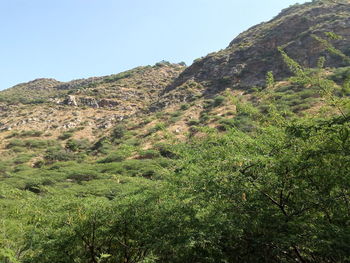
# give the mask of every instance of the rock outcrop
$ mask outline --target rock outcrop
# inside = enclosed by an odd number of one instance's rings
[[[120,104],[116,101],[104,99],[98,99],[90,97],[77,97],[72,95],[68,95],[62,102],[58,100],[56,103],[71,106],[85,106],[94,108],[98,108],[102,107],[103,108],[112,108]]]

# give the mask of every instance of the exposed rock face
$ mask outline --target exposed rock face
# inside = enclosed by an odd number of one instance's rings
[[[340,40],[332,40],[331,43],[346,54],[350,55],[350,4],[339,4],[329,1],[317,1],[301,5],[296,5],[284,10],[276,17],[268,22],[260,24],[251,28],[234,39],[226,49],[209,55],[196,61],[179,76],[172,85],[167,88],[164,94],[182,85],[189,80],[193,80],[207,86],[205,93],[214,93],[228,87],[237,87],[244,88],[264,85],[266,73],[271,70],[278,80],[291,74],[282,60],[277,48],[282,45],[285,51],[302,65],[308,67],[315,67],[320,56],[327,57],[326,66],[337,67],[345,65],[342,59],[327,52],[322,44],[313,38],[312,33],[326,39],[325,32],[334,32],[344,38]]]
[[[111,100],[101,99],[103,100],[100,100],[96,103],[100,106],[98,107],[110,107],[110,108],[114,107],[118,105],[118,102]]]
[[[69,95],[63,102],[63,104],[73,106],[78,106],[78,104],[76,100],[75,96]]]
[[[108,107],[110,108],[114,107],[118,105],[118,102],[112,100],[102,99],[98,99],[87,97],[77,97],[72,95],[68,95],[65,100],[62,101],[64,102],[57,101],[58,104],[62,104],[72,106],[86,106],[94,108],[98,108],[102,107],[104,108]]]

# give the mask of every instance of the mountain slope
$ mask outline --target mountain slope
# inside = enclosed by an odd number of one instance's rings
[[[51,79],[41,79],[19,85],[0,94],[0,226],[0,262],[7,263],[109,263],[270,262],[293,263],[328,263],[349,262],[350,238],[350,66],[344,67],[350,59],[346,54],[348,45],[346,5],[334,5],[337,11],[323,13],[334,4],[319,2],[288,8],[273,20],[250,29],[232,42],[229,48],[196,62],[188,70],[182,65],[161,62],[154,66],[140,67],[114,75],[62,83]],[[300,22],[308,13],[321,27],[314,28]],[[218,59],[226,53],[234,59],[239,55],[241,66]],[[295,60],[307,66],[317,62],[317,68],[302,68]],[[274,70],[276,81],[270,73],[264,84],[266,70]],[[237,44],[252,43],[238,52]],[[318,29],[320,40],[311,37]],[[335,49],[322,38],[330,41],[341,50]],[[275,50],[280,43],[286,52]],[[318,55],[324,55],[327,59],[318,61]],[[299,31],[305,37],[294,38]],[[280,80],[293,72],[294,76]],[[271,45],[272,33],[276,40]],[[229,74],[236,72],[236,79]],[[262,87],[250,87],[261,83]]]
[[[135,115],[142,114],[157,97],[160,92],[167,86],[186,68],[182,65],[163,62],[152,66],[139,67],[125,72],[108,76],[77,80],[65,83],[50,79],[40,79],[18,85],[12,88],[0,92],[0,131],[4,132],[3,137],[10,131],[17,130],[40,130],[50,132],[53,137],[57,136],[66,130],[80,128],[81,137],[93,139],[99,136],[104,129],[110,128],[118,122]]]
[[[1,131],[38,129],[52,131],[54,138],[66,130],[84,127],[79,136],[94,139],[101,137],[104,133],[122,120],[131,119],[136,127],[141,127],[145,119],[155,119],[154,111],[166,117],[158,118],[158,122],[169,124],[168,129],[180,136],[193,129],[192,120],[205,120],[200,124],[216,126],[222,116],[235,114],[235,106],[230,104],[231,96],[252,102],[263,110],[266,102],[253,92],[255,86],[265,87],[266,72],[272,71],[276,80],[282,80],[292,74],[284,63],[278,47],[282,47],[288,55],[305,67],[315,67],[320,56],[324,56],[327,74],[336,78],[345,76],[347,70],[336,72],[332,69],[348,65],[346,61],[328,51],[326,46],[313,36],[317,36],[328,41],[345,54],[350,54],[350,5],[324,1],[316,1],[301,5],[295,5],[284,10],[271,21],[254,26],[234,39],[227,48],[197,60],[188,68],[182,65],[163,62],[152,66],[140,67],[114,75],[78,80],[64,83],[51,79],[40,79],[27,83],[21,84],[0,93],[0,115],[2,119],[0,125]],[[291,114],[309,111],[320,106],[321,101],[317,89],[305,90],[302,86],[285,81],[276,84],[272,97],[278,107],[284,108]],[[147,130],[157,123],[151,122],[143,128],[134,132],[147,134]],[[181,107],[188,108],[182,116],[177,116]],[[213,107],[217,100],[226,100],[218,106]]]
[[[313,38],[313,34],[323,38],[328,37],[324,33],[331,32],[344,37],[340,39],[333,39],[332,44],[346,54],[350,55],[350,4],[343,4],[330,1],[316,1],[300,5],[295,5],[284,10],[277,16],[268,22],[257,25],[242,33],[231,42],[228,47],[218,52],[212,53],[203,58],[197,60],[180,75],[171,86],[166,89],[164,94],[177,88],[190,80],[197,82],[205,86],[204,94],[211,94],[229,87],[246,89],[255,86],[264,86],[266,73],[272,71],[277,79],[282,80],[285,76],[290,76],[290,72],[283,62],[277,48],[281,46],[290,56],[298,61],[304,67],[316,67],[318,58],[323,55],[326,59],[326,67],[337,67],[347,65],[342,60],[326,51],[323,44]]]

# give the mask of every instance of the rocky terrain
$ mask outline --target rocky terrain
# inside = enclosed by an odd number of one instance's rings
[[[64,82],[51,79],[38,79],[0,92],[0,263],[109,263],[270,262],[293,263],[330,263],[349,262],[350,208],[350,2],[343,0],[319,0],[287,8],[270,21],[251,28],[234,39],[227,48],[198,59],[190,66],[162,61],[153,66],[138,67],[118,74]]]
[[[327,60],[326,67],[338,67],[346,65],[346,61],[340,60],[335,56],[326,51],[323,44],[315,39],[313,35],[323,38],[330,32],[340,35],[342,39],[332,38],[332,44],[346,54],[350,55],[350,22],[349,18],[350,10],[350,4],[335,3],[332,1],[316,1],[302,5],[294,5],[284,10],[277,16],[271,20],[255,26],[242,33],[231,42],[228,47],[218,52],[212,53],[202,58],[198,59],[179,76],[174,83],[165,90],[164,94],[175,89],[190,80],[194,81],[206,86],[205,93],[215,93],[228,87],[246,89],[256,86],[263,86],[267,72],[272,71],[276,78],[280,80],[291,75],[278,52],[278,47],[283,47],[286,52],[303,66],[308,67],[316,67],[318,58],[323,55]]]
[[[345,68],[350,62],[336,56],[329,48],[328,44],[346,55],[350,55],[350,5],[331,1],[315,1],[302,5],[294,5],[284,10],[270,21],[262,23],[247,30],[234,39],[227,48],[198,59],[190,66],[160,62],[153,66],[140,67],[114,75],[77,80],[65,83],[52,79],[39,79],[18,85],[0,92],[0,137],[4,138],[11,132],[18,130],[32,130],[37,129],[45,131],[53,138],[67,130],[80,128],[76,136],[93,140],[102,136],[118,123],[127,119],[135,122],[135,126],[144,127],[140,134],[151,127],[141,124],[146,119],[154,119],[156,114],[169,117],[161,117],[158,122],[168,122],[169,129],[176,132],[178,136],[193,129],[187,124],[193,119],[198,119],[209,114],[212,118],[206,124],[217,123],[221,116],[234,114],[234,106],[230,106],[230,96],[259,103],[262,108],[264,103],[251,92],[264,88],[267,72],[272,72],[274,77],[278,82],[292,75],[277,48],[282,48],[289,56],[305,67],[316,68],[319,57],[324,57],[328,74],[332,75],[336,68]],[[287,81],[276,84],[275,89],[280,104],[287,107],[295,113],[317,107],[317,92],[303,90]],[[224,97],[225,101],[211,112],[210,107],[218,96]],[[188,112],[176,117],[180,108],[186,108]],[[156,122],[148,121],[152,125]]]
[[[1,118],[0,131],[25,130],[39,129],[56,133],[65,130],[78,127],[82,125],[93,130],[99,130],[109,128],[118,122],[144,112],[157,97],[159,93],[175,79],[184,68],[181,64],[159,63],[155,66],[141,67],[129,71],[114,75],[83,80],[75,80],[71,82],[64,83],[51,79],[39,79],[26,83],[21,84],[0,93],[0,114]],[[91,130],[90,136],[95,133]]]

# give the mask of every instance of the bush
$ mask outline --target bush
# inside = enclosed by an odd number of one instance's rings
[[[66,149],[68,149],[74,152],[85,150],[87,150],[90,146],[90,142],[86,139],[79,140],[71,139],[67,141],[66,145]]]
[[[244,132],[250,132],[254,130],[255,128],[255,124],[253,120],[248,116],[250,115],[242,114],[238,114],[234,119],[234,126],[238,129]]]
[[[222,131],[225,131],[231,128],[234,128],[236,125],[236,121],[233,119],[221,119],[219,122],[220,125],[217,128]]]
[[[336,69],[331,77],[331,79],[337,82],[343,82],[348,79],[350,78],[350,67],[341,67]]]
[[[134,177],[144,177],[148,179],[154,178],[158,169],[158,167],[154,162],[153,160],[149,160],[145,159],[146,160],[128,160],[122,163],[122,167],[124,170],[124,175]]]
[[[204,101],[204,103],[203,107],[206,109],[211,108],[213,106],[214,102],[214,100],[212,99],[208,99]]]
[[[44,156],[44,159],[50,163],[57,161],[68,161],[74,159],[74,155],[59,147],[55,147],[53,148],[49,148],[46,152]]]
[[[173,146],[170,144],[163,143],[159,143],[154,146],[155,148],[159,153],[162,157],[171,158],[175,158],[178,156],[174,152]]]
[[[23,131],[17,136],[22,137],[39,137],[44,133],[41,131],[34,130],[31,130],[27,131]]]
[[[106,157],[96,162],[101,163],[105,163],[120,162],[124,160],[125,160],[126,157],[124,153],[119,152],[115,152],[110,154]]]
[[[230,77],[228,76],[226,76],[218,80],[218,82],[220,85],[224,85],[225,86],[231,83],[232,81]]]
[[[189,109],[190,105],[188,104],[182,104],[180,107],[180,109],[184,111],[185,110]]]
[[[182,113],[181,111],[174,111],[176,112],[171,113],[171,117],[179,117],[183,114]]]
[[[133,137],[129,139],[128,139],[123,142],[124,145],[133,146],[139,146],[141,144],[140,140],[134,137]]]
[[[160,122],[161,123],[158,123],[153,127],[148,130],[148,133],[151,134],[161,130],[164,130],[166,126],[164,123]]]
[[[32,130],[27,130],[29,131],[24,131],[18,132],[16,131],[7,136],[6,138],[21,137],[21,138],[26,137],[40,137],[43,133],[42,131]]]
[[[202,112],[200,116],[200,120],[202,123],[206,122],[210,119],[210,115],[206,112]]]
[[[192,119],[188,121],[187,124],[187,125],[192,126],[196,126],[200,125],[200,120],[194,119]]]
[[[223,96],[218,96],[214,98],[213,105],[215,107],[222,105],[225,100],[225,97]]]
[[[31,160],[32,156],[33,155],[26,154],[22,154],[18,156],[14,159],[14,163],[18,165],[18,164],[22,164],[27,162]]]
[[[112,148],[111,143],[107,137],[102,137],[93,145],[91,149],[97,153],[107,154],[111,149]]]
[[[26,140],[14,139],[9,142],[6,147],[7,149],[16,148],[16,149],[25,147],[26,148],[32,149],[35,148],[45,148],[48,146],[53,144],[53,142],[52,141],[42,140]]]
[[[40,140],[26,140],[25,142],[25,146],[28,148],[45,148],[49,145],[52,145],[53,144],[52,141]]]
[[[147,150],[144,150],[139,153],[140,157],[140,158],[145,159],[152,159],[160,157],[160,155],[159,151],[151,149]]]
[[[121,125],[117,125],[113,130],[111,135],[113,139],[122,139],[124,137],[127,130],[125,126],[120,124]]]
[[[25,142],[23,140],[15,139],[13,140],[11,140],[6,146],[7,149],[10,149],[14,147],[25,147]]]
[[[74,180],[78,182],[86,181],[90,181],[98,178],[98,174],[96,171],[90,170],[78,169],[74,169],[76,170],[71,171],[67,178],[68,179]]]
[[[68,131],[69,132],[65,132],[58,137],[59,140],[66,140],[72,137],[73,135],[73,133]]]
[[[27,182],[24,187],[23,190],[26,190],[31,192],[37,194],[41,193],[42,191],[40,187],[40,184],[37,182]]]

